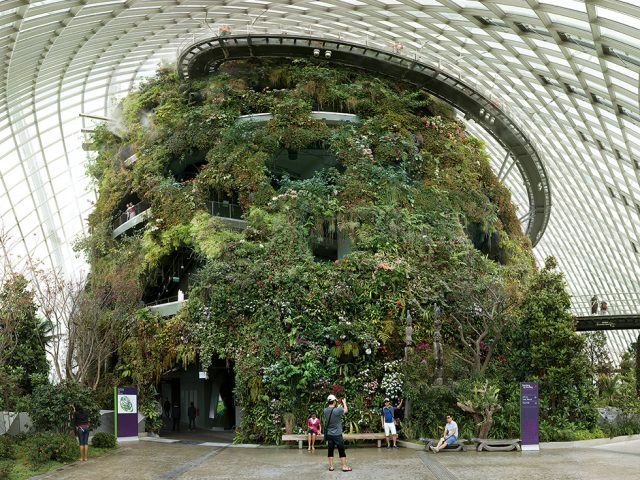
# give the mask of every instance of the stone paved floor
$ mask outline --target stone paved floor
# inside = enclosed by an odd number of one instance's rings
[[[597,445],[586,444],[573,448],[545,448],[539,452],[494,452],[478,453],[473,451],[435,454],[403,448],[396,450],[379,449],[372,447],[347,449],[349,463],[354,469],[352,473],[328,472],[326,460],[326,450],[320,449],[312,453],[294,448],[232,448],[163,443],[147,441],[125,444],[114,453],[82,464],[72,465],[40,477],[43,480],[141,480],[145,479],[166,480],[257,480],[286,479],[301,480],[312,479],[424,480],[640,480],[640,439]]]
[[[520,479],[533,480],[619,480],[640,480],[640,439],[601,446],[555,449],[544,449],[539,452],[467,452],[463,455],[448,454],[437,458],[459,480],[493,479],[500,480]]]

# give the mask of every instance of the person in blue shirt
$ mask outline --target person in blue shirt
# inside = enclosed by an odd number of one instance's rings
[[[390,405],[390,398],[384,398],[384,407],[382,408],[381,415],[382,428],[384,429],[387,444],[387,448],[397,448],[397,433],[394,421],[395,411],[402,406],[403,401],[402,399],[396,407]],[[392,443],[389,441],[391,437]]]

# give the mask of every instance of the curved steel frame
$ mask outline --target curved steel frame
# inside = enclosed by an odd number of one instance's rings
[[[488,132],[512,155],[525,183],[529,202],[529,211],[524,217],[529,217],[526,232],[535,247],[545,231],[550,215],[551,201],[549,180],[541,160],[531,142],[524,133],[498,106],[463,82],[437,68],[403,56],[352,43],[305,36],[273,35],[243,35],[207,39],[190,45],[179,54],[177,64],[180,75],[187,79],[206,75],[214,71],[225,61],[255,57],[294,57],[317,58],[329,62],[345,65],[395,78],[424,89],[458,109],[481,125]]]

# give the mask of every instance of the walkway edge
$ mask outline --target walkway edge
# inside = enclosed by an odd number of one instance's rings
[[[621,436],[610,438],[602,438],[578,441],[560,442],[544,442],[540,443],[540,448],[545,450],[550,449],[584,448],[618,443],[633,440],[640,440],[640,434],[633,435]]]

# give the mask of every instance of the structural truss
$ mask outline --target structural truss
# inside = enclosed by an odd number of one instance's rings
[[[636,0],[248,0],[43,0],[1,0],[0,11],[0,223],[10,245],[2,254],[20,264],[29,254],[72,272],[81,267],[70,246],[83,230],[95,196],[83,169],[88,154],[82,150],[83,129],[91,130],[96,120],[86,116],[111,117],[115,102],[145,76],[153,74],[159,62],[176,63],[180,51],[202,39],[231,34],[267,34],[317,37],[370,47],[421,62],[465,83],[504,112],[527,136],[541,160],[549,180],[553,206],[544,234],[534,247],[537,260],[555,254],[574,295],[609,295],[637,292],[640,269],[640,117],[639,92],[640,50],[640,2]],[[511,189],[525,228],[529,213],[529,195],[508,153],[478,122],[468,119],[469,130],[486,140],[497,171]]]

